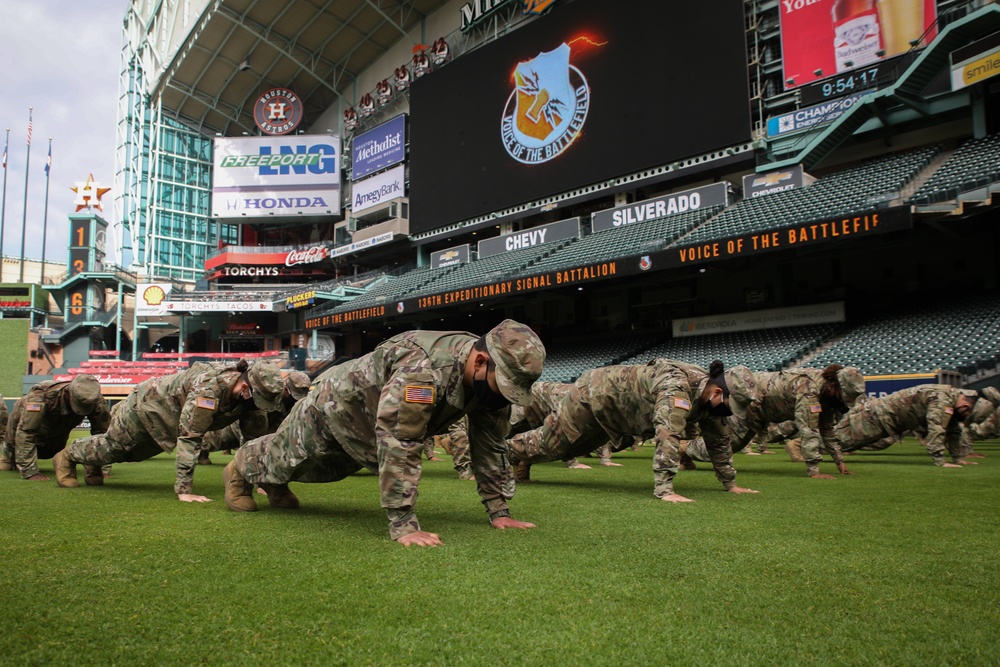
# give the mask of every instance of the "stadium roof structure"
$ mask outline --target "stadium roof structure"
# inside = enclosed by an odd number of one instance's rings
[[[355,77],[402,39],[412,41],[410,32],[445,3],[440,0],[290,0],[284,3],[260,0],[210,0],[201,4],[202,10],[194,21],[182,11],[197,12],[185,3],[167,3],[132,0],[133,27],[128,37],[136,51],[143,54],[145,86],[150,97],[160,96],[163,110],[200,132],[232,136],[253,130],[253,99],[273,87],[289,88],[302,99],[307,120],[325,112],[338,97],[356,98]],[[173,30],[187,34],[172,40]]]

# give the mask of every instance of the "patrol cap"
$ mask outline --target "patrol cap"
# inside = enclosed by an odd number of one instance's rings
[[[964,396],[969,399],[971,403],[975,404],[979,397],[979,392],[975,390],[969,389],[959,389],[958,392],[960,395]]]
[[[541,374],[546,354],[543,343],[529,327],[507,318],[491,330],[485,336],[486,346],[491,359],[496,364],[496,381],[500,393],[512,403],[523,405],[531,405],[531,387]]]
[[[311,381],[308,375],[301,371],[293,371],[284,376],[284,385],[294,400],[298,401],[305,397],[310,391]]]
[[[274,411],[285,386],[282,377],[280,369],[274,362],[267,360],[260,360],[253,364],[246,375],[253,391],[253,400],[257,407],[265,411]]]
[[[753,372],[746,366],[739,365],[727,369],[724,373],[725,382],[729,390],[729,406],[735,416],[741,419],[746,419],[746,411],[750,404],[756,400],[756,383]]]
[[[859,396],[865,393],[866,389],[864,377],[858,369],[854,367],[844,367],[837,372],[837,380],[841,388],[841,391],[844,402],[849,406],[853,405]]]
[[[72,411],[79,416],[86,416],[91,414],[103,399],[99,382],[95,376],[88,374],[81,374],[74,377],[69,384],[69,400]]]

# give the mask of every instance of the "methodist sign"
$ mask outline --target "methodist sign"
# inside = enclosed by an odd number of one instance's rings
[[[715,206],[728,204],[726,183],[715,183],[710,185],[610,209],[596,212],[591,215],[592,231],[596,232],[618,228],[632,224],[668,217]]]
[[[406,125],[406,115],[401,115],[355,137],[352,144],[352,167],[351,180],[355,181],[385,168],[401,162],[405,159]]]
[[[212,217],[233,219],[293,217],[303,215],[318,215],[331,216],[340,214],[340,136],[323,134],[264,137],[216,138],[214,142],[213,164]]]

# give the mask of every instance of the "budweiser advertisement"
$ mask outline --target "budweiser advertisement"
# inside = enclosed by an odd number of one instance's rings
[[[783,71],[786,89],[799,87],[810,82],[868,66],[927,44],[935,36],[936,6],[934,0],[780,0],[779,5]]]
[[[319,216],[340,216],[341,181],[340,158],[341,144],[339,136],[326,134],[231,138],[215,138],[213,164],[212,217],[245,220],[257,218],[275,219],[280,217]]]

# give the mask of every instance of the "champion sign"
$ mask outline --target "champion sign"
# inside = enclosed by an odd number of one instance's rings
[[[212,216],[222,218],[236,218],[294,216],[305,214],[320,215],[340,215],[340,137],[327,135],[297,135],[285,137],[220,138],[215,140],[213,164]]]

